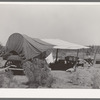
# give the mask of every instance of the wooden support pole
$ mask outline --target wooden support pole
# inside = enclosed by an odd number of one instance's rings
[[[85,51],[83,47],[83,58],[84,60],[84,55]]]
[[[58,50],[57,48],[56,54],[56,58],[55,62],[57,62],[58,56]]]
[[[79,48],[77,51],[77,58],[79,54]]]
[[[94,66],[96,59],[96,55],[98,51],[99,47],[98,46],[95,52],[93,63]]]

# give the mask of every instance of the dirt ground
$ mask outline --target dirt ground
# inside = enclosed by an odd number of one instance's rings
[[[71,89],[73,88],[76,89],[74,88],[79,89],[90,89],[94,87],[92,86],[98,86],[99,89],[100,83],[100,77],[99,79],[100,75],[100,66],[98,65],[96,65],[90,68],[83,68],[81,67],[77,68],[76,72],[72,72],[71,74],[71,72],[61,71],[51,71],[52,76],[53,74],[54,80],[54,81],[51,88],[64,88],[68,89],[66,88]],[[23,84],[24,83],[28,82],[28,78],[25,76],[21,76],[16,75],[13,79],[17,81],[19,85],[20,88],[28,88],[28,86]]]
[[[91,88],[91,87],[86,86],[82,86],[78,84],[73,84],[71,78],[71,76],[72,78],[74,73],[72,73],[61,71],[52,71],[53,76],[55,77],[56,81],[53,83],[52,88],[66,88],[70,89],[75,88],[82,88],[80,89],[84,88],[82,89]]]

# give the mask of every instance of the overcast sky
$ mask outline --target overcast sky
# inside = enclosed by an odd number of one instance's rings
[[[4,46],[9,36],[13,33],[17,32],[22,34],[26,34],[34,38],[56,38],[64,40],[71,42],[80,44],[87,45],[95,44],[100,45],[100,6],[98,5],[57,5],[41,5],[35,4],[27,5],[6,5],[0,4],[0,41]]]

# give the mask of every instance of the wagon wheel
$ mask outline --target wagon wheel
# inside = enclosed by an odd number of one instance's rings
[[[11,65],[12,63],[12,62],[8,60],[5,64],[4,68],[5,67],[7,67]]]
[[[9,68],[12,63],[11,61],[7,61],[3,67],[3,68],[0,69],[0,72],[5,72],[9,71]]]

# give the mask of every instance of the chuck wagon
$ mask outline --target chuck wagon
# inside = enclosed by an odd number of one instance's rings
[[[17,75],[15,74],[21,75],[25,74],[24,73],[21,62],[22,61],[20,57],[17,55],[12,55],[8,57],[6,63],[5,62],[4,68],[9,68],[9,71],[10,69],[13,73],[13,74]]]
[[[54,46],[50,44],[43,41],[39,39],[35,38],[34,39],[25,35],[19,34],[20,33],[15,33],[11,35],[8,40],[6,44],[6,53],[9,54],[10,54],[10,55],[6,57],[6,61],[7,60],[4,66],[4,68],[8,68],[9,66],[9,69],[13,71],[15,74],[19,74],[23,73],[22,70],[23,72],[22,65],[22,61],[25,60],[23,61],[27,60],[26,61],[34,58],[35,57],[39,56],[42,53],[49,49],[53,47]]]

